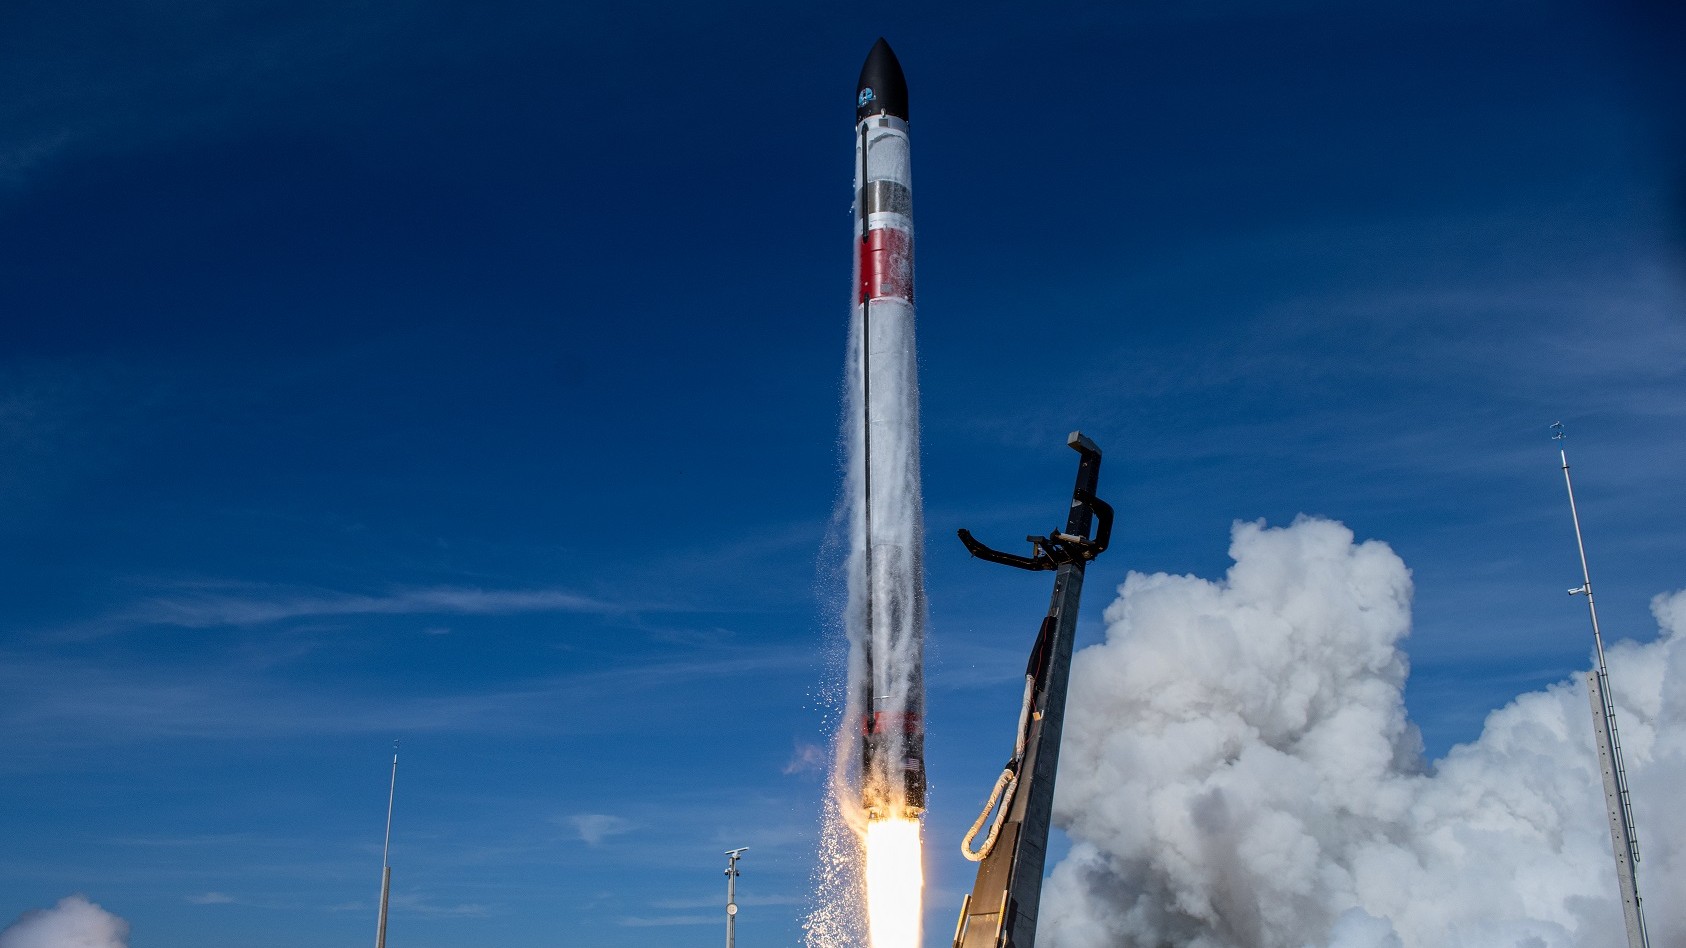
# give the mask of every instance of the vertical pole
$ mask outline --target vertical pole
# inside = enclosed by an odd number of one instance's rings
[[[392,762],[391,779],[389,787],[389,803],[387,812],[385,838],[383,845],[383,865],[376,948],[385,948],[389,901],[391,869],[389,861],[392,819],[398,757],[396,750],[397,743],[395,740],[395,751]]]
[[[1553,438],[1560,443],[1560,459],[1569,500],[1583,577],[1583,586],[1569,590],[1570,595],[1584,594],[1587,600],[1595,644],[1596,668],[1587,677],[1589,700],[1594,721],[1596,747],[1599,756],[1627,938],[1629,948],[1650,948],[1636,877],[1636,866],[1640,857],[1613,701],[1611,697],[1603,643],[1566,452],[1561,443],[1565,437],[1561,423],[1553,424]]]
[[[746,847],[726,852],[729,860],[725,874],[728,880],[727,901],[726,948],[735,948],[735,919],[738,911],[738,907],[735,901],[735,881],[740,874],[736,867],[738,861],[742,853],[748,851]]]

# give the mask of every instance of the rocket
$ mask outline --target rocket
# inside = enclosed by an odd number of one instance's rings
[[[913,227],[907,85],[900,63],[887,42],[880,38],[867,57],[856,88],[855,181],[856,276],[851,337],[849,427],[853,508],[850,578],[850,624],[857,631],[855,655],[861,723],[862,804],[868,819],[917,817],[925,808],[926,779],[923,756],[923,645],[925,616],[918,434],[918,396],[914,339]]]
[[[856,222],[860,236],[858,305],[902,310],[886,314],[888,318],[911,319],[913,296],[912,273],[913,228],[908,126],[908,91],[901,65],[887,42],[880,37],[863,65],[856,96]]]

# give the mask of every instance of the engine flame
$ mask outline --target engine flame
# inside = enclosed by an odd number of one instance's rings
[[[911,817],[871,821],[867,826],[865,867],[869,940],[870,948],[919,948],[922,934],[922,846],[920,821]]]

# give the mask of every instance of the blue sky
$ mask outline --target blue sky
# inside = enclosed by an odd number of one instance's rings
[[[881,14],[846,5],[307,3],[159,3],[98,11],[27,1],[0,16],[0,689],[0,922],[79,890],[133,923],[135,946],[336,944],[372,938],[390,741],[404,740],[394,851],[394,945],[702,945],[719,939],[723,849],[745,845],[740,944],[752,948],[796,941],[823,781],[810,759],[829,722],[838,403],[847,313],[853,79],[878,34],[899,51],[912,91],[930,595],[931,932],[948,932],[971,869],[951,853],[1002,760],[1046,583],[970,562],[950,534],[962,524],[997,544],[1056,524],[1073,462],[1064,433],[1080,426],[1108,451],[1102,491],[1120,511],[1114,548],[1091,569],[1080,644],[1099,638],[1101,611],[1128,570],[1222,574],[1231,521],[1327,515],[1397,549],[1417,583],[1409,702],[1431,757],[1475,736],[1490,709],[1583,666],[1588,647],[1566,507],[1547,424],[1566,422],[1604,619],[1613,636],[1651,637],[1650,596],[1685,585],[1686,171],[1679,14],[1660,3],[1372,3],[923,4]]]

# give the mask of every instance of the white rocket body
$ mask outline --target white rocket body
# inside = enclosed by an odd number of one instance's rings
[[[868,59],[857,94],[855,185],[856,273],[849,367],[850,393],[846,430],[850,436],[851,554],[849,569],[849,624],[862,732],[862,797],[868,818],[918,815],[926,805],[923,748],[923,642],[925,622],[916,347],[914,333],[912,185],[905,82],[889,46],[881,40]]]

